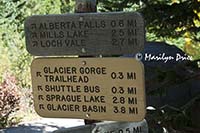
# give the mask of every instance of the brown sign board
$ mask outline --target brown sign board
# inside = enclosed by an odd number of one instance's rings
[[[32,83],[35,109],[38,114],[44,117],[67,118],[74,118],[89,119],[119,121],[140,121],[144,119],[146,110],[144,84],[144,69],[142,63],[132,58],[59,58],[54,57],[50,58],[38,58],[33,61],[31,67]]]
[[[32,16],[26,19],[25,24],[25,28],[26,48],[32,55],[41,56],[69,55],[114,55],[131,54],[136,53],[143,50],[145,37],[144,25],[144,21],[142,17],[139,13],[135,12],[115,12],[113,13],[81,13],[73,14],[51,15],[38,15]]]

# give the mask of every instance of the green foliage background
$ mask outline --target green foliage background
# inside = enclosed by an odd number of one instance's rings
[[[141,13],[144,17],[146,25],[147,36],[147,41],[164,41],[169,43],[175,45],[193,57],[193,59],[200,59],[200,0],[99,0],[99,10],[104,12],[111,11],[137,11]]]
[[[146,37],[147,41],[164,41],[170,44],[177,46],[195,59],[200,59],[200,0],[98,0],[98,11],[101,12],[124,11],[139,11],[144,17],[146,25]],[[19,81],[18,85],[21,89],[25,89],[30,88],[30,65],[33,57],[27,52],[25,47],[24,28],[24,22],[27,17],[37,14],[54,14],[69,13],[73,13],[74,9],[75,0],[0,0],[0,68],[0,82],[2,82],[4,73],[8,72],[15,76]]]
[[[20,99],[20,109],[16,118],[12,116],[17,112],[13,112],[9,117],[11,118],[5,118],[6,121],[1,121],[0,123],[5,127],[13,124],[10,123],[17,123],[13,121],[18,121],[26,116],[27,114],[31,116],[33,103],[32,102],[30,66],[33,58],[27,51],[25,46],[24,23],[25,19],[30,16],[38,14],[59,14],[73,11],[72,8],[75,3],[65,0],[0,0],[0,58],[0,85],[4,83],[4,82],[8,80],[6,76],[4,76],[8,74],[14,76],[17,80],[16,84],[19,92],[21,92]],[[11,86],[12,89],[17,87]],[[8,89],[9,92],[9,87],[4,89]],[[5,119],[2,116],[1,119]],[[0,101],[2,103],[4,101]]]
[[[26,50],[25,46],[24,29],[24,20],[29,16],[31,16],[35,14],[60,14],[62,10],[63,11],[71,11],[72,5],[69,4],[69,1],[53,0],[1,0],[0,3],[0,55],[1,53],[0,60],[1,64],[0,71],[0,81],[2,81],[2,75],[7,71],[15,75],[18,79],[21,87],[29,87],[30,85],[30,71],[29,69],[32,58]]]

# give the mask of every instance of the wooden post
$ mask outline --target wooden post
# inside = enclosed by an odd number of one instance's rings
[[[75,11],[77,13],[83,13],[92,12],[96,12],[97,11],[96,4],[96,0],[76,0]]]
[[[75,13],[86,13],[93,12],[97,12],[96,4],[97,4],[96,0],[76,0],[75,9]],[[84,120],[85,122],[85,124],[92,124],[97,122],[101,122],[100,121],[92,120]]]

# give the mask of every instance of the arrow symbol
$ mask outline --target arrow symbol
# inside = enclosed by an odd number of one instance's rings
[[[39,109],[45,110],[44,105],[43,104],[39,104]]]
[[[38,87],[38,91],[43,91],[42,86],[38,86],[37,89]]]
[[[37,47],[38,46],[38,42],[36,41],[31,42],[33,43],[33,47]]]
[[[38,98],[40,100],[44,100],[43,95],[39,95]]]
[[[36,77],[42,77],[41,72],[36,72]]]

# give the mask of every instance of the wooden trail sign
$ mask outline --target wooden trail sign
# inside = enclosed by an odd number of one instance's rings
[[[47,117],[79,118],[86,119],[104,120],[121,121],[140,121],[144,119],[146,110],[144,84],[144,69],[142,63],[132,58],[37,58],[32,62],[31,69],[34,102],[35,110],[40,116]]]
[[[90,125],[81,126],[77,127],[74,127],[66,129],[55,131],[53,132],[56,133],[148,133],[148,125],[146,121],[147,120],[144,120],[140,122],[119,122],[107,121]]]
[[[114,55],[131,54],[136,53],[143,50],[145,37],[144,32],[144,21],[142,17],[139,13],[133,12],[117,12],[113,13],[78,13],[74,14],[54,15],[42,15],[32,16],[25,20],[25,26],[26,48],[32,55],[41,56],[69,55]]]

